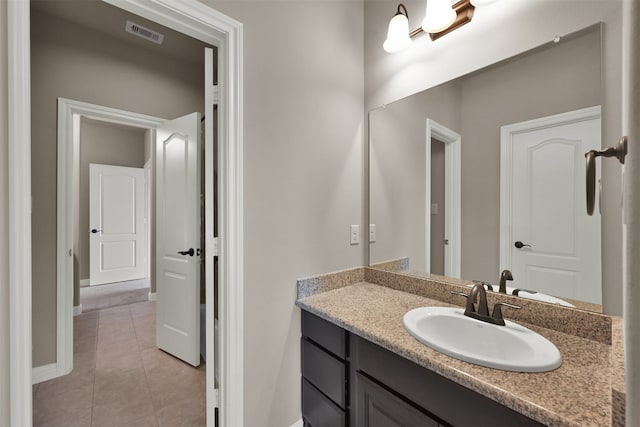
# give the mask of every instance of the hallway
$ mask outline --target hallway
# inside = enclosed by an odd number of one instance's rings
[[[195,368],[157,349],[155,343],[155,302],[146,301],[83,313],[74,318],[74,371],[69,375],[34,385],[33,396],[34,426],[63,427],[170,426],[186,426],[193,427],[206,425],[205,376],[205,365]]]

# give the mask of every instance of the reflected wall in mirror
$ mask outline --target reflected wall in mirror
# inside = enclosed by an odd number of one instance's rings
[[[584,309],[602,311],[601,263],[607,252],[600,244],[600,211],[590,218],[585,214],[584,153],[593,147],[600,147],[601,64],[601,28],[595,26],[486,68],[374,110],[369,113],[370,223],[376,226],[376,241],[370,244],[370,265],[417,274],[433,273],[496,284],[501,270],[512,269],[514,280],[509,282],[509,289],[524,288],[520,296],[556,302],[551,296]],[[428,138],[428,121],[459,136],[459,159],[445,153],[448,146],[439,133]]]

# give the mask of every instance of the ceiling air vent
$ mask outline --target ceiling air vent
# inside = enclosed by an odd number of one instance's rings
[[[163,34],[154,31],[133,22],[127,20],[126,25],[126,32],[133,34],[157,44],[162,44],[164,36]]]

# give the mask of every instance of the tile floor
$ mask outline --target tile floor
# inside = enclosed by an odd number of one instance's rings
[[[69,375],[38,384],[33,386],[34,426],[63,427],[89,427],[202,426],[206,426],[205,377],[205,365],[195,368],[157,349],[155,345],[155,302],[146,301],[88,312],[74,317],[74,371]]]
[[[134,280],[80,288],[80,302],[82,306],[82,311],[84,312],[138,302],[147,301],[149,293],[149,279]]]

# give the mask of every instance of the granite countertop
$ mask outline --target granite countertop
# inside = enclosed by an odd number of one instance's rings
[[[296,304],[303,309],[311,312],[447,378],[539,422],[552,426],[609,426],[616,423],[615,418],[616,385],[621,375],[612,375],[612,366],[617,367],[619,363],[619,354],[607,343],[518,321],[553,342],[562,353],[563,365],[554,371],[543,373],[517,373],[482,367],[452,358],[423,345],[406,332],[402,323],[402,318],[406,312],[414,308],[426,306],[452,306],[446,302],[368,282],[363,277],[361,282],[345,284],[307,296],[301,295]],[[615,348],[616,337],[614,332],[613,344]],[[614,331],[619,322],[613,322]]]

